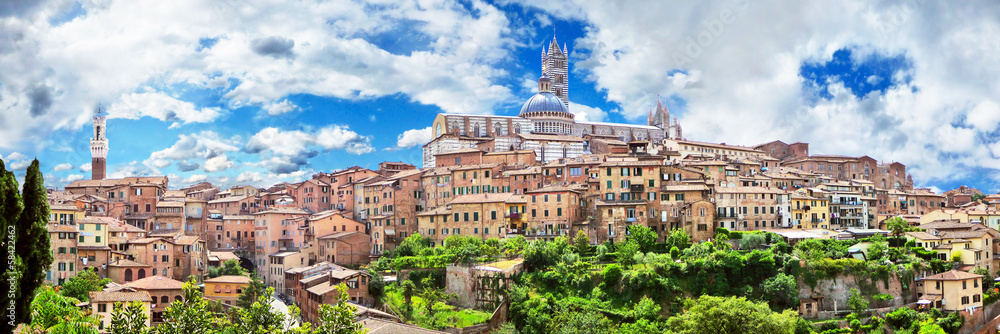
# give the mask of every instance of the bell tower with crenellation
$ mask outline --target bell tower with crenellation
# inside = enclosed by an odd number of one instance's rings
[[[93,136],[91,140],[92,166],[92,180],[103,180],[106,176],[106,160],[108,152],[108,141],[106,135],[106,118],[99,107],[97,114],[93,118]]]

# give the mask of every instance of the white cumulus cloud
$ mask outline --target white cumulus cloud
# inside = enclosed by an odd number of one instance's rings
[[[415,129],[407,130],[398,136],[397,141],[397,148],[409,148],[417,146],[421,146],[433,139],[432,127],[427,127],[422,129]]]

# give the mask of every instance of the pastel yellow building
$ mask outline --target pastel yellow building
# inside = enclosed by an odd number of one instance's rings
[[[980,267],[992,273],[997,269],[996,261],[993,257],[994,244],[998,234],[996,230],[981,227],[976,229],[930,230],[926,232],[906,232],[905,237],[909,240],[914,240],[916,246],[938,253],[936,258],[945,261],[951,261],[957,257],[961,263],[959,269],[970,272]]]
[[[93,314],[97,316],[100,322],[98,327],[101,333],[108,333],[111,323],[113,313],[115,310],[115,303],[121,303],[123,306],[134,301],[142,302],[143,306],[143,311],[146,316],[145,325],[150,327],[151,307],[152,299],[148,292],[144,291],[131,292],[129,291],[97,291],[89,293],[89,307]]]
[[[980,282],[984,276],[957,270],[952,270],[947,272],[923,278],[917,281],[918,303],[923,304],[946,311],[959,311],[978,308],[982,307],[982,289]]]
[[[801,192],[791,193],[790,211],[791,210],[793,225],[800,229],[829,229],[829,202],[826,198],[810,196]]]
[[[84,218],[85,212],[74,205],[70,204],[50,204],[50,216],[49,223],[57,223],[65,225],[73,225]]]
[[[205,289],[204,295],[206,299],[217,300],[228,305],[233,305],[242,291],[248,287],[251,281],[250,277],[239,275],[228,275],[204,280]]]
[[[968,213],[959,210],[951,209],[939,209],[921,215],[920,222],[921,225],[941,220],[957,220],[963,223],[967,223],[970,221]]]
[[[105,264],[109,263],[109,257],[111,249],[109,246],[109,220],[113,220],[112,218],[91,216],[77,222],[79,230],[78,251],[82,267],[87,268],[94,268],[102,277],[107,275]]]

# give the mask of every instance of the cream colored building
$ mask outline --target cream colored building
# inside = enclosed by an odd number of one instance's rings
[[[145,325],[149,328],[151,321],[151,306],[152,300],[150,294],[145,291],[131,292],[133,291],[97,291],[89,293],[89,308],[93,314],[97,316],[100,322],[98,327],[101,333],[108,333],[111,324],[113,312],[115,311],[115,303],[120,303],[125,304],[137,301],[143,303],[143,311],[146,316]]]
[[[956,270],[952,270],[947,272],[931,276],[918,280],[917,285],[918,299],[930,302],[930,307],[937,308],[946,311],[961,311],[982,308],[982,288],[980,282],[984,276]]]

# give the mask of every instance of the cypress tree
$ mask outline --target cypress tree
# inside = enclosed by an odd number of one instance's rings
[[[15,320],[8,317],[11,313],[8,309],[14,300],[9,296],[11,289],[9,278],[18,281],[14,265],[15,252],[10,252],[12,246],[8,229],[15,224],[23,208],[18,191],[19,187],[15,176],[12,171],[7,171],[4,162],[0,159],[0,261],[2,261],[0,272],[4,273],[0,277],[0,309],[4,315],[0,325],[0,333],[13,333]]]
[[[50,250],[51,244],[47,228],[50,212],[43,177],[39,167],[39,163],[36,158],[27,170],[22,191],[22,202],[25,207],[17,222],[16,231],[17,238],[15,244],[20,253],[22,261],[21,274],[15,308],[18,323],[30,323],[30,306],[36,290],[43,284],[45,275],[54,259]]]

